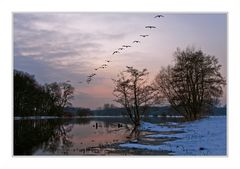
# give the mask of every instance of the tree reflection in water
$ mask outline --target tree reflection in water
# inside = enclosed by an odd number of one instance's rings
[[[51,120],[15,120],[14,123],[14,155],[30,155],[34,154],[34,152],[40,148],[45,151],[49,151],[49,152],[53,153],[57,151],[63,151],[63,154],[67,152],[68,149],[72,146],[72,142],[70,141],[71,137],[72,136],[68,134],[72,129],[73,125],[65,120],[61,119],[55,119]]]
[[[69,119],[65,119],[25,120],[14,120],[14,155],[64,155],[95,154],[107,154],[108,149],[114,148],[117,143],[121,143],[130,140],[134,140],[139,138],[140,132],[138,128],[134,128],[127,119],[123,118],[73,118]],[[95,150],[99,151],[99,153],[94,153]]]
[[[138,139],[138,138],[140,135],[140,131],[138,127],[137,126],[130,129],[129,127],[128,130],[131,131],[128,137],[127,135],[128,140],[129,139]]]
[[[48,142],[44,142],[42,149],[45,150],[46,150],[54,154],[54,152],[56,152],[60,147],[60,151],[61,149],[65,155],[67,151],[68,153],[68,149],[72,146],[72,142],[69,140],[73,137],[72,136],[67,134],[71,131],[71,130],[73,126],[72,124],[66,127],[62,125],[57,125],[55,131],[51,137],[48,138],[50,139],[46,141]]]

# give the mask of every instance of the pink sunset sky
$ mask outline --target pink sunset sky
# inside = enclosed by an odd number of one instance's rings
[[[227,15],[223,13],[200,14],[194,13],[93,13],[14,13],[14,68],[35,75],[36,80],[43,84],[45,83],[69,81],[75,87],[73,106],[87,107],[94,109],[104,105],[104,103],[113,103],[114,96],[112,94],[114,86],[112,80],[116,78],[119,72],[125,70],[126,66],[132,66],[139,69],[147,68],[150,73],[149,80],[152,81],[162,66],[166,66],[173,63],[173,53],[178,47],[184,49],[189,46],[193,46],[197,49],[201,49],[207,54],[216,56],[223,67],[221,71],[224,77],[227,78]],[[117,54],[112,55],[113,52],[123,45],[131,45],[132,47],[124,50]],[[92,73],[96,73],[96,75],[89,85],[86,82],[87,76]],[[95,71],[94,68],[98,67],[105,63],[108,65],[106,69]],[[152,25],[158,28],[150,30],[144,27],[148,25]],[[222,102],[226,105],[226,88]],[[166,17],[154,18],[156,14],[161,14]],[[148,33],[149,37],[144,38],[139,35]],[[139,40],[140,44],[133,43],[134,40]],[[112,60],[109,64],[106,60]],[[84,83],[77,83],[80,81]]]

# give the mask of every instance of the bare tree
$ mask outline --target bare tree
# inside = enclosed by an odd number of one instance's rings
[[[219,102],[219,98],[223,95],[223,91],[222,87],[227,83],[220,73],[221,66],[218,62],[218,60],[216,57],[207,55],[200,50],[196,50],[193,48],[188,48],[184,50],[177,49],[174,56],[175,58],[175,66],[169,66],[166,68],[162,68],[160,72],[156,77],[154,83],[155,89],[157,89],[160,95],[157,96],[166,98],[171,105],[175,110],[181,114],[188,120],[194,120],[199,118],[210,113],[212,108]]]
[[[70,101],[73,97],[74,88],[70,84],[63,82],[64,83],[59,83],[53,82],[55,83],[47,84],[45,85],[45,89],[50,96],[51,103],[55,105],[51,106],[59,110],[55,110],[58,111],[63,112],[64,107],[69,106],[71,106],[71,102]]]
[[[140,122],[141,114],[144,114],[149,106],[149,105],[153,104],[154,92],[153,88],[149,85],[147,83],[147,79],[146,77],[149,73],[146,68],[141,71],[127,66],[127,70],[120,73],[117,80],[113,80],[116,86],[115,87],[113,93],[116,97],[115,101],[121,104],[126,110],[129,117],[134,124],[135,126],[139,126]]]

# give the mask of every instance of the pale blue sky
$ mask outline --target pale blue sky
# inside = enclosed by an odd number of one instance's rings
[[[125,66],[133,66],[137,68],[147,68],[150,72],[150,81],[158,73],[161,67],[172,63],[173,59],[173,54],[177,47],[184,48],[188,46],[194,46],[201,49],[206,53],[217,57],[222,65],[222,72],[225,78],[227,74],[227,14],[204,14],[162,13],[165,17],[163,18],[153,18],[157,13],[14,13],[14,68],[34,74],[37,80],[42,84],[57,81],[65,81],[70,80],[75,89],[75,99],[73,100],[74,106],[80,106],[94,108],[101,106],[105,103],[111,103],[114,98],[112,95],[113,85],[111,79],[116,77],[119,72],[125,69]],[[85,81],[88,75],[95,72],[94,68],[104,64],[106,59],[112,60],[107,69],[98,71],[95,79],[89,85],[85,83],[81,84],[76,83],[79,81]],[[112,52],[122,46],[124,43],[133,46],[120,54],[112,55]],[[158,29],[148,30],[144,27],[147,25],[154,25]],[[149,34],[150,36],[146,38],[141,38],[139,34]],[[133,44],[132,40],[140,40],[141,44]],[[226,95],[223,102],[225,102]]]

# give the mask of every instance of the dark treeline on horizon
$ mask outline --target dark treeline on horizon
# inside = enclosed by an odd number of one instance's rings
[[[67,116],[91,116],[126,116],[128,115],[125,109],[126,108],[120,107],[104,108],[100,108],[93,110],[88,109],[90,108],[72,107],[68,107],[64,108],[64,111]],[[167,106],[152,106],[148,108],[146,114],[140,114],[146,116],[151,116],[155,117],[159,116],[160,117],[165,117],[167,116],[172,117],[177,116],[181,116],[181,114],[180,114],[173,109],[170,105],[165,105]],[[226,105],[221,106],[216,107],[214,107],[211,114],[209,115],[218,116],[225,116],[226,114],[226,109],[227,109]]]
[[[22,71],[14,70],[14,116],[50,116],[59,116],[63,115],[64,107],[71,105],[69,101],[73,96],[74,88],[70,84],[66,83],[58,83],[56,82],[48,84],[42,85],[35,80],[34,76]]]

